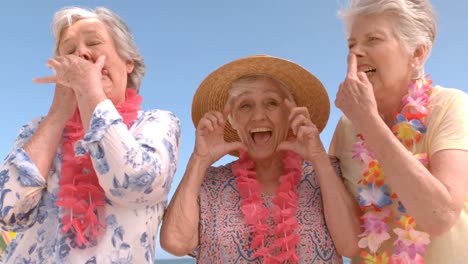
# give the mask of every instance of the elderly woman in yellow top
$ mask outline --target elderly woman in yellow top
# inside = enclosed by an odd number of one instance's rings
[[[40,83],[55,82],[55,94],[48,114],[23,126],[12,150],[0,166],[0,226],[4,229],[18,232],[6,251],[4,263],[154,263],[155,239],[177,163],[180,132],[180,122],[171,112],[158,110],[141,111],[141,98],[138,93],[146,67],[136,47],[129,29],[119,16],[104,7],[91,10],[72,7],[59,10],[54,16],[55,54],[47,63],[57,75],[35,79]]]
[[[252,56],[233,61],[221,67],[209,75],[198,88],[192,104],[192,117],[197,128],[195,147],[182,180],[166,212],[161,230],[161,246],[175,255],[195,254],[199,263],[341,263],[341,255],[353,255],[358,252],[357,241],[359,226],[357,205],[345,188],[339,175],[338,162],[328,156],[320,140],[319,133],[325,126],[329,113],[328,95],[319,80],[299,65],[284,59],[268,56]],[[222,166],[211,166],[216,160],[229,153],[235,153],[240,150],[240,159]]]
[[[353,263],[468,263],[468,177],[466,171],[468,160],[468,95],[459,90],[435,86],[424,71],[424,65],[432,49],[436,33],[436,25],[433,8],[428,0],[351,0],[348,7],[340,12],[346,26],[349,50],[347,75],[337,94],[335,104],[345,113],[338,124],[330,148],[330,154],[339,158],[347,187],[357,198],[362,209],[362,233],[358,244],[362,251],[359,258],[355,258]]]

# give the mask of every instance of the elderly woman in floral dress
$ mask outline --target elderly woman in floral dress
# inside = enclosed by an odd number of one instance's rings
[[[342,263],[341,255],[352,256],[357,253],[357,237],[359,230],[358,206],[344,187],[338,168],[338,161],[328,156],[318,134],[325,126],[329,113],[328,95],[319,80],[303,68],[293,62],[270,56],[253,56],[233,61],[221,67],[209,75],[200,86],[193,99],[192,115],[196,128],[196,143],[184,176],[165,214],[161,231],[161,246],[175,255],[195,254],[198,263]],[[227,153],[241,156],[237,161],[217,167],[211,165]]]
[[[47,116],[38,118],[23,126],[12,150],[0,166],[0,224],[3,229],[17,232],[16,237],[6,249],[5,263],[154,263],[155,240],[177,163],[180,134],[180,121],[170,112],[159,110],[144,111],[140,109],[141,97],[137,94],[146,68],[127,26],[117,15],[104,8],[90,10],[79,8],[66,8],[57,12],[54,17],[55,55],[46,62],[56,75],[35,79],[39,83],[55,83],[55,94]]]

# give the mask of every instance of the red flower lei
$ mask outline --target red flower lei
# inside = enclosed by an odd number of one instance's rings
[[[59,185],[58,198],[55,204],[63,209],[63,215],[61,219],[62,226],[61,233],[71,232],[76,235],[75,240],[79,246],[89,243],[89,238],[98,236],[100,227],[105,227],[98,221],[97,208],[105,206],[105,195],[104,191],[100,185],[90,157],[89,152],[81,156],[75,156],[74,146],[76,142],[84,137],[84,132],[83,127],[78,109],[77,109],[72,117],[66,124],[64,131],[62,147],[63,159],[62,157],[61,177],[59,181]],[[135,120],[140,109],[142,98],[134,89],[128,88],[125,95],[126,99],[122,105],[115,107],[123,118],[123,122],[129,127]]]
[[[359,139],[353,146],[354,158],[360,160],[362,167],[362,179],[357,183],[361,185],[358,189],[358,198],[361,209],[366,213],[362,216],[364,232],[360,235],[359,247],[369,249],[361,251],[362,264],[396,264],[400,263],[417,264],[423,263],[427,245],[431,242],[427,233],[416,230],[416,223],[413,217],[407,214],[405,208],[395,193],[391,194],[385,182],[384,172],[374,154],[366,145],[363,137],[359,134]],[[407,94],[402,99],[403,105],[401,111],[397,114],[395,123],[392,127],[392,131],[401,142],[422,164],[427,165],[428,161],[426,153],[415,154],[415,147],[420,141],[426,129],[423,122],[428,113],[429,98],[432,81],[423,78],[410,83]],[[383,242],[391,238],[389,233],[390,229],[389,222],[393,219],[398,227],[392,230],[398,236],[393,243],[395,251],[391,255],[386,251],[378,253],[379,248]],[[394,218],[388,207],[394,202],[398,202],[398,209],[402,215]]]
[[[267,223],[269,216],[269,210],[263,205],[263,201],[261,195],[261,187],[259,183],[256,179],[255,164],[248,156],[245,151],[241,151],[239,160],[231,166],[235,176],[237,176],[236,182],[241,198],[241,210],[243,214],[245,223],[248,225],[253,235],[253,240],[251,246],[252,249],[258,249],[253,257],[263,257],[263,264],[283,263],[286,261],[297,262],[299,259],[296,252],[296,246],[300,240],[300,236],[294,231],[299,227],[296,216],[298,200],[297,187],[303,171],[302,166],[302,160],[298,154],[289,151],[285,152],[283,159],[284,167],[286,173],[279,178],[280,185],[275,192],[276,194],[273,200],[273,218],[276,224],[274,228],[275,241],[268,247],[266,247],[266,234],[271,233],[271,229]]]

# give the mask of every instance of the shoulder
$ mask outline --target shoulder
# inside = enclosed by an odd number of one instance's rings
[[[306,178],[312,176],[310,175],[315,174],[314,170],[315,171],[310,162],[305,160],[302,165],[304,173],[304,175]],[[332,166],[335,170],[340,170],[340,162],[338,158],[336,156],[328,155],[329,160]]]
[[[430,97],[431,105],[449,104],[455,101],[467,101],[468,99],[468,94],[465,92],[459,89],[442,87],[443,86],[435,86],[433,89]]]
[[[218,166],[213,166],[209,167],[206,173],[205,178],[205,182],[208,181],[213,181],[220,182],[218,183],[224,182],[230,178],[234,177],[232,170],[232,164],[235,162],[231,162],[226,164]]]
[[[464,119],[468,113],[468,94],[462,90],[451,88],[447,88],[439,86],[435,86],[432,90],[430,97],[430,103],[428,108],[429,112],[428,118],[428,122],[440,122],[444,121],[446,116],[459,116]]]
[[[335,132],[334,133],[334,137],[347,137],[351,135],[354,137],[357,133],[351,121],[344,115],[342,115],[336,126]]]
[[[42,123],[45,118],[44,116],[40,116],[31,120],[27,123],[22,126],[21,125],[19,136],[22,137],[28,137],[28,134],[30,134],[34,133],[38,126]]]
[[[137,129],[137,130],[141,128],[149,129],[150,131],[154,131],[160,134],[165,134],[169,132],[175,135],[179,138],[181,130],[181,121],[176,115],[169,111],[155,109],[153,110],[143,111],[139,112],[138,118],[132,126],[132,128]]]
[[[220,166],[212,166],[207,170],[204,178],[202,184],[200,192],[200,201],[202,205],[211,207],[212,206],[218,206],[217,201],[220,196],[224,197],[224,199],[232,194],[232,191],[237,192],[236,190],[235,177],[232,172],[231,167],[232,163]]]
[[[142,111],[140,118],[148,122],[158,122],[169,121],[180,125],[180,119],[173,113],[166,110],[154,109],[152,110]]]

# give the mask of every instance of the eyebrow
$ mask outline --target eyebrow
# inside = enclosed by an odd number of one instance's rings
[[[282,96],[284,95],[280,92],[282,91],[278,91],[274,89],[269,89],[263,92],[266,93],[270,93],[275,94],[281,97]],[[249,94],[253,92],[250,90],[246,90],[248,91],[245,91],[241,93],[234,97],[235,98],[241,98],[241,97]]]
[[[367,37],[370,35],[376,34],[381,35],[386,35],[386,34],[383,30],[379,29],[374,29],[364,35]],[[357,39],[353,38],[348,38],[348,42],[354,41]]]

